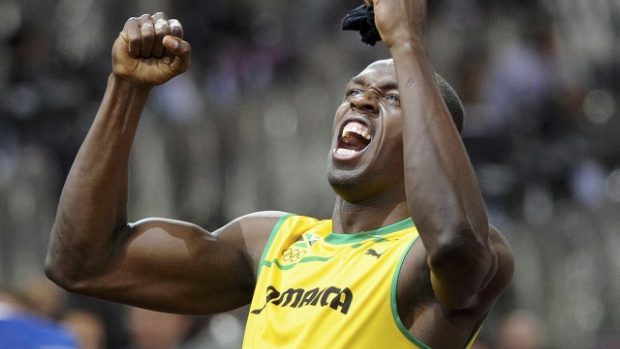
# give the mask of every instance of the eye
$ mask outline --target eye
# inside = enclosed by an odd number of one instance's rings
[[[389,94],[385,96],[385,99],[390,103],[395,105],[399,105],[400,103],[400,99],[399,95],[393,94]]]
[[[360,95],[363,93],[361,90],[357,89],[351,89],[346,92],[346,98],[359,96]]]

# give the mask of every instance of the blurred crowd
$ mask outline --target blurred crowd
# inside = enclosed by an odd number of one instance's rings
[[[324,176],[332,118],[348,80],[372,61],[389,55],[379,43],[375,49],[361,43],[356,33],[339,31],[340,18],[362,1],[228,0],[188,1],[1,0],[0,5],[0,288],[16,297],[54,287],[28,284],[41,276],[48,236],[65,176],[98,107],[110,69],[110,48],[127,17],[163,10],[183,23],[186,37],[193,47],[191,71],[154,90],[142,120],[132,156],[130,192],[130,217],[161,216],[189,220],[211,230],[240,215],[259,210],[274,209],[328,218],[334,196]],[[620,348],[620,217],[620,0],[504,0],[430,0],[427,48],[436,70],[454,86],[466,106],[464,139],[480,181],[492,222],[506,234],[518,260],[513,284],[487,319],[478,348],[520,349],[532,348]],[[33,309],[33,300],[42,301],[47,295],[29,295],[29,310],[65,325],[81,337],[96,338],[82,348],[238,348],[243,330],[243,311],[202,318],[159,314],[65,294],[56,289],[54,310]]]
[[[164,313],[133,307],[115,305],[113,321],[107,321],[111,316],[109,306],[113,304],[76,297],[70,297],[49,281],[43,278],[31,280],[14,289],[0,290],[0,349],[42,349],[51,347],[61,349],[103,349],[107,348],[124,349],[237,349],[241,347],[243,328],[242,320],[246,309],[210,316],[194,316]],[[497,322],[498,327],[493,342],[483,335],[472,349],[545,349],[543,331],[540,320],[533,312],[519,310],[506,313]],[[9,324],[8,319],[19,320],[23,323],[19,331],[17,326]]]

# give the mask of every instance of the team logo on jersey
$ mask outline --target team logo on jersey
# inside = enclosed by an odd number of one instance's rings
[[[284,251],[282,255],[282,261],[285,263],[296,263],[300,260],[306,255],[307,251],[306,249],[297,248],[293,246]]]
[[[378,259],[386,252],[384,251],[383,253],[379,253],[374,249],[370,248],[363,254],[375,257]]]
[[[268,286],[266,292],[266,301],[264,306],[257,309],[251,310],[251,314],[259,314],[270,304],[280,307],[300,308],[310,306],[328,307],[334,310],[339,311],[343,314],[347,315],[353,300],[353,292],[347,287],[342,289],[332,286],[325,288],[315,288],[307,290],[300,288],[290,288],[282,292],[278,291],[274,286]]]

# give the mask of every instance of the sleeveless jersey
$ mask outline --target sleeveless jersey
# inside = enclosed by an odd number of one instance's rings
[[[274,228],[264,250],[258,270],[257,282],[246,327],[243,344],[243,349],[318,349],[327,348],[342,349],[346,348],[365,349],[387,348],[394,349],[431,349],[427,345],[414,337],[402,323],[397,313],[396,290],[399,272],[405,256],[411,247],[419,238],[418,232],[410,218],[375,230],[351,234],[332,233],[332,220],[318,220],[302,216],[288,215],[281,218]],[[472,338],[467,348],[474,342]]]

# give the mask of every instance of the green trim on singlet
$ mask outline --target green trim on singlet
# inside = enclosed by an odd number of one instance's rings
[[[287,270],[291,269],[300,263],[315,262],[324,262],[328,261],[333,257],[309,256],[310,257],[305,257],[295,263],[284,265],[280,264],[277,258],[276,258],[271,261],[264,260],[262,265],[269,268],[275,265],[278,269],[283,270]]]
[[[471,347],[477,338],[482,328],[483,323],[486,318],[486,314],[485,316],[480,322],[477,326],[475,331],[472,334],[465,347],[465,349],[467,349],[471,348]]]
[[[400,272],[406,257],[415,243],[420,237],[418,236],[405,251],[402,255],[393,277],[390,295],[391,310],[393,318],[401,332],[414,344],[418,346],[422,349],[432,349],[432,348],[413,335],[403,324],[398,311],[396,295],[397,297],[397,288]],[[464,349],[470,348],[477,337],[482,327],[486,315],[484,316],[473,332],[466,343]]]
[[[370,238],[374,238],[378,241],[384,240],[381,236],[412,227],[414,224],[412,218],[407,218],[398,222],[373,230],[350,234],[344,233],[331,233],[325,237],[325,242],[336,245],[351,244],[357,244]]]
[[[419,240],[419,236],[411,242],[409,247],[405,251],[401,257],[393,276],[390,293],[391,312],[394,320],[401,333],[415,345],[421,349],[432,349],[427,345],[413,335],[404,325],[402,321],[398,312],[397,302],[396,298],[397,294],[397,289],[398,281],[401,269],[404,263],[404,261],[409,252],[415,243],[415,242]]]
[[[258,280],[261,271],[263,266],[270,266],[270,262],[265,260],[267,254],[270,249],[274,239],[281,227],[285,220],[294,215],[289,213],[290,214],[286,214],[279,219],[271,231],[270,236],[266,244],[262,253],[260,261],[257,272],[257,276],[256,280]]]

